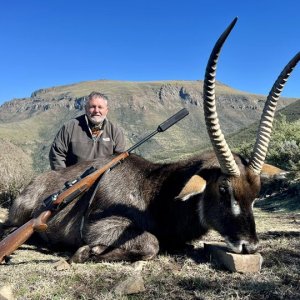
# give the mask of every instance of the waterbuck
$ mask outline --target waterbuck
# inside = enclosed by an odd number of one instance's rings
[[[271,132],[272,124],[277,101],[287,79],[300,58],[300,52],[287,64],[272,88],[266,102],[261,118],[256,141],[251,159],[248,161],[241,156],[231,152],[221,131],[215,104],[215,81],[217,61],[223,44],[236,22],[236,18],[224,32],[214,46],[207,65],[204,82],[204,111],[207,129],[214,151],[206,152],[188,160],[164,164],[154,163],[136,155],[131,155],[119,165],[104,176],[92,202],[88,202],[88,193],[78,201],[74,201],[55,214],[48,224],[48,230],[40,235],[50,245],[56,245],[77,250],[70,260],[76,262],[110,260],[129,260],[150,259],[156,256],[161,247],[172,248],[199,238],[211,229],[218,231],[225,239],[231,250],[237,253],[254,253],[258,246],[253,210],[254,199],[258,196],[261,187],[260,176],[263,169]],[[50,171],[40,175],[29,185],[13,203],[9,211],[8,226],[19,226],[41,212],[43,199],[55,192],[66,182],[75,178],[90,166],[100,167],[111,159],[83,162],[60,171]]]

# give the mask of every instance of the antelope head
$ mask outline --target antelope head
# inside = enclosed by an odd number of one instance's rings
[[[215,83],[217,63],[222,46],[236,23],[237,19],[236,17],[219,38],[212,51],[206,68],[203,91],[205,120],[207,129],[219,167],[217,171],[200,174],[205,180],[206,184],[201,205],[202,215],[202,222],[206,223],[207,227],[214,229],[221,233],[226,240],[231,250],[237,253],[252,253],[257,250],[258,242],[252,208],[255,199],[258,195],[260,190],[260,176],[264,163],[268,149],[275,111],[278,99],[289,76],[300,59],[300,52],[286,65],[274,84],[268,96],[263,110],[251,159],[247,161],[240,156],[232,153],[222,133],[216,109],[215,96]]]

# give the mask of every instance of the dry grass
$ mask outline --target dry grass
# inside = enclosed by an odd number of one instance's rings
[[[141,265],[122,262],[118,263],[96,263],[74,264],[64,270],[58,271],[55,264],[63,258],[67,258],[68,253],[52,253],[45,249],[30,245],[24,245],[16,251],[9,263],[0,266],[0,286],[11,286],[16,299],[300,299],[300,251],[300,214],[294,213],[270,212],[255,208],[258,232],[261,242],[261,251],[264,261],[261,272],[254,274],[244,274],[232,273],[205,257],[203,250],[203,241],[220,241],[221,237],[212,231],[204,240],[194,244],[195,248],[188,248],[180,252],[169,254],[161,254],[152,261],[145,262],[142,269]],[[144,281],[145,291],[133,295],[115,294],[115,287],[128,278],[137,276],[139,273]],[[0,215],[0,221],[4,219],[4,209]]]
[[[32,160],[30,156],[23,151],[23,150],[12,143],[4,140],[0,138],[0,175],[1,173],[0,182],[0,206],[4,207],[8,207],[12,199],[16,197],[22,188],[27,185],[33,176],[32,164]]]

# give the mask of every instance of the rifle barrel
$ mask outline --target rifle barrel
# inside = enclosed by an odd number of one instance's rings
[[[164,131],[175,124],[189,114],[189,111],[185,108],[183,108],[175,114],[159,125],[156,130],[148,135],[140,141],[127,150],[126,152],[130,153],[146,141],[151,138],[156,134]]]

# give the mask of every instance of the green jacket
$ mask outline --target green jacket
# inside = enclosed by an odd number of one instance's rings
[[[49,155],[51,169],[56,170],[70,166],[82,161],[90,160],[101,157],[109,156],[115,153],[125,152],[125,140],[124,135],[120,128],[119,128],[106,119],[104,121],[102,134],[98,138],[93,139],[91,131],[89,127],[86,115],[84,114],[65,123],[56,136],[52,144]]]

